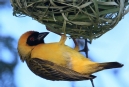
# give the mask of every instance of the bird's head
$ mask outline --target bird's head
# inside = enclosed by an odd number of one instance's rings
[[[29,31],[27,32],[22,35],[21,36],[18,42],[18,48],[17,46],[18,52],[19,54],[22,61],[23,61],[27,58],[28,58],[29,55],[31,51],[35,46],[39,44],[43,44],[44,43],[44,39],[48,34],[50,32],[44,32],[40,33],[36,31]]]

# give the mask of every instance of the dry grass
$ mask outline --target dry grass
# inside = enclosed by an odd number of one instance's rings
[[[43,24],[45,24],[50,30],[50,31],[58,33],[66,33],[70,35],[74,38],[87,38],[90,40],[94,39],[99,37],[108,31],[114,28],[122,18],[129,10],[128,4],[129,6],[128,0],[11,0],[11,3],[13,7],[13,15],[18,16],[29,16]]]

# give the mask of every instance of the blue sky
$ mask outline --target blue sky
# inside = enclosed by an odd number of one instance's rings
[[[124,67],[119,69],[105,70],[94,74],[98,76],[97,77],[94,81],[95,87],[120,87],[129,87],[129,74],[128,76],[129,70],[129,21],[129,14],[123,17],[123,18],[116,27],[112,30],[111,30],[99,38],[94,40],[93,40],[92,44],[89,45],[89,50],[90,48],[89,54],[92,59],[97,62],[105,62],[116,61],[120,62],[124,64]],[[29,17],[21,17],[19,18],[12,15],[12,8],[7,8],[0,10],[0,19],[2,30],[1,29],[2,35],[6,35],[7,34],[13,36],[18,42],[19,37],[25,32],[31,30],[35,30],[40,32],[44,32],[48,30],[45,29],[45,26],[41,24]],[[14,72],[15,74],[15,80],[17,87],[71,87],[71,82],[63,81],[52,81],[46,80],[37,76],[30,71],[26,64],[27,63],[22,63],[19,58],[19,62]],[[53,33],[51,33],[45,38],[45,42],[55,42],[59,41],[60,38],[61,37]],[[92,87],[90,81],[80,81],[78,82],[74,82],[74,87]],[[72,46],[73,46],[73,42],[72,41],[68,39],[66,43],[67,45]],[[11,61],[9,56],[6,56],[3,60],[7,61]],[[15,43],[15,48],[17,48],[17,43]],[[8,53],[10,52],[7,53],[10,55],[12,55]]]

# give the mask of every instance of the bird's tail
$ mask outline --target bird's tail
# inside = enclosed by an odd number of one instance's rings
[[[107,62],[105,63],[99,63],[99,67],[103,67],[103,69],[108,69],[115,68],[119,68],[123,66],[123,64],[116,62]]]
[[[116,62],[106,62],[104,63],[96,63],[91,65],[87,67],[86,68],[86,74],[91,74],[102,70],[115,68],[119,68],[123,66],[123,64]]]

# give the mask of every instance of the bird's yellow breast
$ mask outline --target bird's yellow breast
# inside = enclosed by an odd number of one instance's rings
[[[62,66],[66,67],[81,73],[85,70],[85,66],[87,62],[87,64],[90,63],[92,62],[90,60],[86,58],[81,54],[75,50],[65,45],[61,45],[57,43],[50,43],[48,44],[40,44],[35,47],[32,51],[31,56],[31,58],[38,58],[50,61]]]
[[[33,49],[31,54],[31,58],[38,58],[50,61],[55,63],[61,65],[65,66],[66,64],[66,60],[63,56],[62,53],[63,55],[63,49],[58,45],[60,44],[55,43],[51,43],[49,44],[40,44]]]

